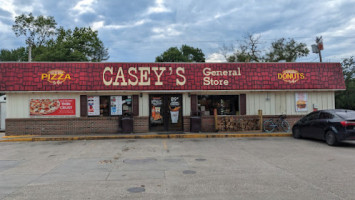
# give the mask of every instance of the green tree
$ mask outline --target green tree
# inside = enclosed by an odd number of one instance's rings
[[[29,62],[32,58],[32,48],[33,46],[38,47],[42,46],[50,37],[55,35],[56,31],[55,29],[57,24],[52,16],[46,17],[41,15],[37,17],[34,17],[31,12],[29,15],[21,14],[23,15],[17,16],[15,18],[15,23],[12,27],[12,28],[14,32],[17,37],[22,36],[22,35],[27,37],[26,40],[26,44],[28,45],[29,49]]]
[[[344,91],[337,92],[335,96],[336,100],[335,103],[336,108],[346,109],[350,109],[355,110],[355,63],[353,55],[349,58],[347,58],[343,59],[342,64],[343,72],[346,88],[346,90]]]
[[[309,51],[305,43],[298,43],[293,39],[289,39],[281,38],[271,43],[270,49],[265,55],[260,48],[260,41],[261,35],[257,36],[249,33],[245,36],[243,41],[239,45],[237,49],[232,45],[228,46],[224,44],[220,49],[220,51],[225,58],[227,62],[278,62],[284,60],[287,62],[295,62],[297,58],[309,55]]]
[[[70,29],[66,30],[61,26],[57,31],[57,38],[48,41],[45,46],[39,47],[34,50],[35,54],[34,60],[39,61],[84,61],[99,62],[109,59],[108,50],[104,46],[103,42],[99,39],[97,31],[94,31],[90,28],[79,28],[77,27],[73,30]]]
[[[240,43],[238,48],[236,50],[232,44],[229,48],[229,50],[233,52],[232,55],[227,55],[227,53],[223,54],[228,62],[260,62],[262,59],[261,55],[261,51],[259,48],[260,43],[259,41],[261,36],[256,36],[250,33],[245,36],[244,35],[244,40]],[[228,48],[228,47],[225,46],[221,48]]]
[[[299,43],[294,40],[289,38],[287,41],[285,38],[281,38],[277,40],[273,42],[272,42],[270,51],[266,54],[266,56],[264,60],[267,62],[279,62],[280,60],[284,60],[287,62],[295,62],[297,58],[307,56],[309,53],[309,49],[308,49],[306,44],[304,43]]]
[[[28,52],[27,52],[26,48],[22,47],[19,48],[10,50],[2,49],[0,51],[0,61],[18,61],[16,62],[26,61],[28,56]]]
[[[56,28],[57,24],[52,16],[47,17],[43,16],[34,17],[31,13],[28,15],[23,14],[15,18],[15,23],[12,28],[16,35],[17,36],[26,36],[26,44],[29,46],[28,51],[25,51],[25,55],[28,55],[28,60],[43,61],[83,61],[100,62],[108,59],[109,57],[108,50],[104,46],[103,42],[98,38],[98,32],[93,30],[89,27],[77,27],[72,30],[70,29],[67,30],[62,27]],[[17,50],[3,50],[0,55],[1,60],[2,56],[9,61],[24,61],[20,50],[26,49],[22,47]]]
[[[176,47],[172,47],[167,50],[161,54],[162,55],[156,57],[156,62],[205,62],[205,56],[201,49],[192,47],[187,45],[181,45],[183,46],[179,49]]]

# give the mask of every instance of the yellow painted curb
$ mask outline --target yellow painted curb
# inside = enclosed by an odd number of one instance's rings
[[[290,137],[292,134],[284,133],[260,133],[254,134],[251,133],[247,134],[173,134],[151,135],[125,135],[103,136],[74,136],[70,137],[66,136],[61,137],[56,136],[52,137],[48,136],[42,137],[32,137],[20,138],[16,137],[4,140],[0,140],[0,142],[31,142],[38,141],[60,141],[83,140],[93,140],[116,139],[158,139],[181,138],[226,138],[249,137]]]

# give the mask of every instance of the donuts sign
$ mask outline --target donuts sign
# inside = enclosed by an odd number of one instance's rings
[[[289,70],[285,70],[281,73],[278,73],[278,79],[293,84],[300,80],[301,79],[305,79],[305,77],[304,73],[300,73],[296,70],[290,69]]]

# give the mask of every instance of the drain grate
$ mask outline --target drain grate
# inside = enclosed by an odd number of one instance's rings
[[[183,171],[183,174],[196,174],[196,171],[190,170],[187,170]]]
[[[141,164],[148,163],[157,162],[157,159],[153,158],[147,158],[143,159],[127,159],[123,160],[124,163],[131,164]]]
[[[131,187],[133,188],[129,188],[127,191],[131,193],[138,193],[145,192],[145,188],[141,187]]]

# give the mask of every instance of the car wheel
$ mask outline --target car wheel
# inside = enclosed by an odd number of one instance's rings
[[[326,143],[330,146],[336,146],[338,143],[337,139],[334,132],[332,131],[328,131],[325,136]]]
[[[292,134],[294,138],[298,139],[302,138],[300,130],[298,128],[294,128],[292,131]]]

